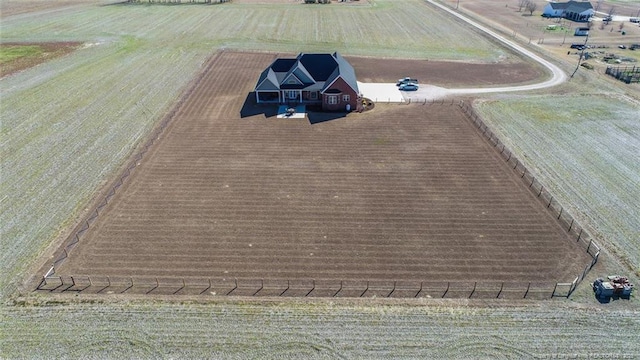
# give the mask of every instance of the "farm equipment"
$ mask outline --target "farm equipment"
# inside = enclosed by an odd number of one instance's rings
[[[626,277],[615,275],[606,277],[608,282],[601,278],[596,279],[593,284],[593,290],[595,293],[597,298],[601,300],[608,300],[613,297],[629,298],[633,290],[633,286]]]

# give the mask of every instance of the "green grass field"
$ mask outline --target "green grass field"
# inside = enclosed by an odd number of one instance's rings
[[[373,6],[305,6],[301,4],[248,5],[231,3],[219,5],[164,6],[144,4],[80,7],[44,16],[18,17],[3,20],[3,40],[8,41],[83,41],[116,40],[125,35],[135,37],[156,45],[181,47],[185,51],[200,51],[209,52],[220,47],[288,52],[337,51],[352,55],[360,55],[480,61],[493,62],[506,53],[474,32],[465,30],[457,22],[429,10],[420,0],[376,0]]]
[[[21,58],[30,57],[36,57],[42,54],[44,50],[43,50],[41,46],[35,45],[27,45],[23,46],[15,45],[9,46],[0,46],[0,65],[4,64],[11,61]]]
[[[112,299],[110,303],[76,303],[33,295],[15,296],[15,292],[31,267],[65,229],[74,224],[98,189],[114,174],[176,100],[210,54],[221,48],[249,49],[295,53],[301,51],[340,51],[346,54],[492,62],[509,53],[416,0],[375,0],[371,7],[261,5],[167,6],[80,5],[1,18],[3,42],[81,41],[86,45],[72,53],[0,80],[0,126],[0,262],[4,265],[0,277],[0,358],[138,358],[171,357],[283,358],[462,357],[472,354],[486,358],[623,355],[640,353],[638,329],[638,310],[616,302],[606,311],[564,305],[563,300],[540,303],[491,303],[442,302],[435,306],[405,306],[383,301],[379,304],[244,304],[240,303],[184,304]],[[589,99],[584,122],[554,121],[573,118],[574,114],[564,115],[556,97],[539,97],[531,101],[507,100],[518,112],[494,102],[481,109],[500,118],[494,122],[518,150],[531,157],[531,167],[554,183],[558,192],[603,234],[624,250],[627,235],[633,233],[637,211],[627,196],[638,194],[630,186],[637,183],[638,170],[612,155],[597,157],[621,135],[632,147],[616,146],[621,155],[637,150],[638,122],[606,121],[586,115],[612,100],[595,96]],[[578,171],[595,156],[594,164],[586,174],[602,171],[626,177],[615,181],[601,176],[603,189],[582,182],[584,173]],[[573,195],[579,190],[589,191],[604,207],[621,205],[625,216],[617,218],[615,209],[582,209],[582,202],[594,203]],[[566,141],[566,155],[535,152],[536,145],[558,148],[553,139]],[[636,109],[629,102],[621,102],[622,110],[606,106],[604,114],[615,118]],[[572,152],[568,145],[594,140],[594,149],[582,145],[583,153]],[[526,133],[549,134],[552,138],[533,141]],[[570,169],[556,170],[561,161],[575,161]],[[543,107],[547,110],[521,116],[522,112]],[[25,297],[36,304],[17,305]],[[583,132],[566,129],[577,125]],[[610,192],[608,201],[601,193]]]
[[[436,300],[430,300],[409,306],[383,302],[332,303],[327,301],[278,303],[254,303],[230,302],[203,304],[143,303],[115,304],[74,304],[34,307],[13,307],[10,312],[4,310],[2,326],[7,335],[3,347],[5,358],[21,358],[25,349],[38,349],[49,358],[138,358],[307,359],[415,358],[426,359],[464,358],[485,359],[562,359],[601,358],[634,359],[640,351],[640,335],[635,331],[623,331],[640,328],[640,318],[624,310],[594,311],[573,306],[557,304],[505,307],[499,303],[486,303],[493,306],[462,306]],[[37,326],[25,320],[37,321]]]
[[[640,197],[640,163],[637,158],[640,151],[640,107],[617,97],[590,95],[563,96],[562,106],[558,106],[557,99],[548,96],[504,98],[497,101],[485,101],[479,107],[480,112],[492,128],[551,192],[563,206],[601,242],[609,246],[640,275],[640,213],[637,202]]]

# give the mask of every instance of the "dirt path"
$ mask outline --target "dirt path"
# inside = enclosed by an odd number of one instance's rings
[[[537,90],[556,86],[566,81],[568,78],[564,71],[554,64],[520,45],[514,42],[471,19],[452,10],[432,0],[425,0],[429,3],[464,21],[489,35],[515,51],[537,62],[551,72],[551,78],[541,82],[536,83],[512,86],[463,88],[451,89],[429,86],[422,86],[418,91],[410,93],[403,93],[403,101],[411,101],[433,100],[454,95],[460,95],[481,94],[503,92],[513,92]],[[364,96],[369,98],[390,99],[395,98],[386,94],[395,92],[395,84],[387,83],[386,90],[378,94],[377,92],[369,94],[363,92]],[[378,85],[376,89],[380,90],[386,86]],[[365,86],[365,89],[370,89]]]

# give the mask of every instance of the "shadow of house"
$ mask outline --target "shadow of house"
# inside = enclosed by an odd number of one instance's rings
[[[263,115],[268,118],[269,117],[273,117],[277,115],[278,107],[268,104],[260,104],[256,103],[256,97],[254,92],[250,92],[247,96],[240,111],[240,117],[245,118],[259,115]]]
[[[338,119],[347,117],[347,112],[320,112],[314,111],[307,113],[307,117],[309,121],[309,123],[313,125]]]

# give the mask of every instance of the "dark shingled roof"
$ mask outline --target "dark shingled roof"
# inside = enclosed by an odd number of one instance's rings
[[[294,66],[297,61],[297,59],[291,59],[284,58],[280,59],[276,59],[270,67],[274,72],[287,72]]]
[[[316,81],[326,81],[336,68],[338,64],[335,59],[331,54],[300,54],[298,57],[299,61],[314,79]]]
[[[353,68],[338,52],[331,54],[307,54],[301,53],[295,59],[287,58],[275,60],[269,67],[262,72],[255,88],[256,91],[276,91],[280,89],[302,89],[310,91],[319,91],[324,92],[338,77],[342,77],[346,83],[358,93],[358,87],[355,72]],[[298,69],[312,77],[313,82],[305,82],[302,84],[292,84],[282,83]]]
[[[573,1],[559,3],[551,2],[549,3],[553,9],[559,10],[564,9],[571,12],[575,12],[579,13],[593,8],[590,2],[580,2],[571,0]]]

